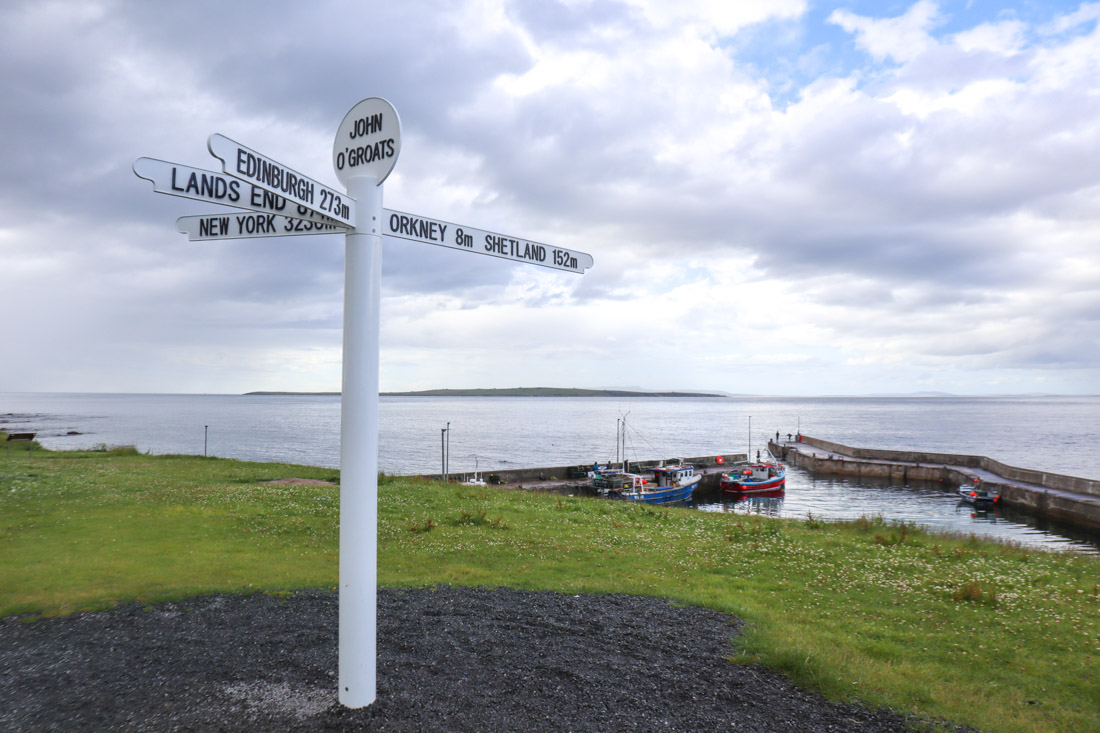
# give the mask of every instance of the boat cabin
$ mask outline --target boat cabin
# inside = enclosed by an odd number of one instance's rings
[[[753,464],[749,464],[740,468],[736,475],[738,479],[752,481],[764,481],[779,475],[779,465],[772,463],[757,463]]]
[[[681,483],[683,479],[690,477],[695,475],[694,466],[685,464],[677,464],[666,466],[658,466],[653,469],[656,485],[660,488],[675,486]]]

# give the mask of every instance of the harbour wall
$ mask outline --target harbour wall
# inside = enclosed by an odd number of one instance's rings
[[[1100,497],[1100,481],[1015,467],[984,456],[874,449],[852,447],[802,435],[802,443],[829,451],[840,453],[856,458],[884,461],[895,461],[919,464],[936,464],[946,466],[962,466],[982,469],[1007,479],[1032,484],[1041,487]]]
[[[798,443],[770,443],[771,450],[784,461],[816,473],[878,478],[904,482],[911,479],[938,482],[954,486],[969,482],[975,476],[980,476],[983,482],[998,489],[1003,503],[1028,510],[1034,513],[1094,530],[1100,530],[1100,481],[1014,467],[983,456],[860,448],[852,447],[803,435]],[[818,448],[824,454],[819,456],[808,448]]]
[[[550,467],[496,470],[481,472],[481,477],[491,484],[498,485],[522,485],[557,484],[573,482],[587,482],[587,474],[592,464]],[[678,457],[630,462],[629,467],[631,471],[645,472],[662,463],[670,464],[682,461],[692,465],[703,475],[702,485],[707,486],[711,484],[717,485],[722,468],[740,461],[747,461],[747,454],[726,454],[697,457]],[[449,477],[453,480],[463,480],[474,475],[470,473],[452,473]],[[435,474],[424,477],[435,480],[442,480],[442,474]]]

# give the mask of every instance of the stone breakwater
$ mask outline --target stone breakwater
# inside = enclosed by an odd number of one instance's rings
[[[985,483],[999,489],[1002,503],[1092,530],[1100,530],[1100,481],[1014,467],[984,456],[862,448],[852,447],[804,435],[798,441],[769,442],[769,449],[784,461],[812,472],[906,481],[910,479],[939,482],[956,486],[970,481],[975,475]]]

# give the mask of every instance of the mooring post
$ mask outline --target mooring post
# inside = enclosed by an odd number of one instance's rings
[[[353,177],[347,183],[348,195],[357,202],[355,228],[346,235],[346,249],[343,339],[343,379],[341,409],[341,466],[339,568],[339,701],[349,708],[365,707],[376,700],[377,505],[379,352],[382,234],[382,187],[374,177]]]

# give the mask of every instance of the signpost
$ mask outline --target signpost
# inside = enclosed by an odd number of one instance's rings
[[[223,174],[141,157],[134,164],[135,174],[154,183],[154,191],[257,212],[187,216],[177,219],[177,227],[193,241],[345,232],[346,242],[342,398],[339,575],[339,700],[345,707],[365,707],[376,699],[378,383],[382,239],[422,242],[581,274],[594,263],[586,253],[382,208],[383,182],[393,169],[401,147],[400,119],[391,103],[374,96],[355,104],[339,125],[333,148],[334,171],[348,193],[336,191],[219,134],[209,136],[209,152],[223,161]]]

